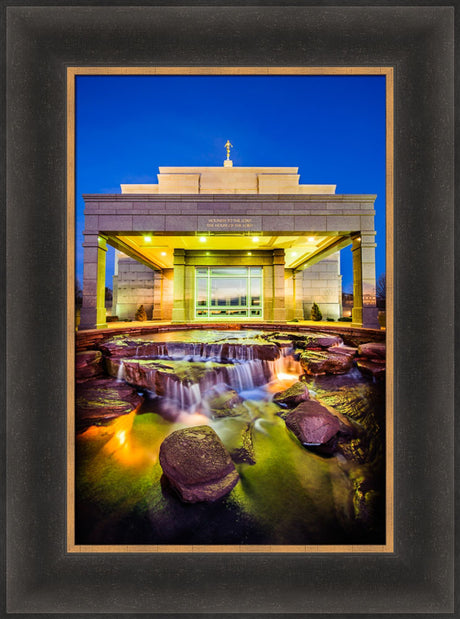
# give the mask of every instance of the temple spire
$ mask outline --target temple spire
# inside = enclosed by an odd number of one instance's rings
[[[228,139],[225,145],[225,146],[227,153],[227,157],[225,161],[224,162],[224,166],[226,167],[230,167],[234,164],[233,163],[230,159],[230,148],[234,147],[233,146]]]

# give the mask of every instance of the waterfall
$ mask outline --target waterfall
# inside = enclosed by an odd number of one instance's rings
[[[272,371],[274,378],[285,378],[295,376],[299,376],[304,373],[304,371],[300,363],[294,359],[292,349],[288,347],[283,347],[281,350],[281,354],[279,358],[272,362],[273,366]]]
[[[117,376],[117,382],[123,382],[125,377],[124,363],[122,359],[120,359],[120,362],[118,367]]]
[[[292,358],[292,348],[286,347],[268,351],[270,359],[261,359],[256,357],[266,355],[262,349],[252,343],[238,342],[183,342],[177,341],[144,346],[140,346],[135,350],[142,357],[120,359],[117,374],[117,379],[146,390],[152,394],[174,403],[179,411],[190,413],[209,410],[206,399],[217,385],[221,385],[224,391],[232,389],[238,393],[247,392],[260,388],[276,380],[288,378],[294,382],[302,372],[301,365]],[[192,364],[188,372],[186,361]],[[280,356],[274,359],[275,354]]]

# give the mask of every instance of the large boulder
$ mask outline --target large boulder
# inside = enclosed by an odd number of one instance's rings
[[[325,453],[333,452],[340,436],[352,436],[353,432],[352,425],[347,422],[342,416],[335,414],[328,408],[315,400],[309,400],[302,403],[285,418],[286,426],[292,431],[302,444],[308,447],[322,448]]]
[[[381,342],[369,342],[371,343],[360,344],[358,348],[358,356],[365,357],[371,359],[380,359],[385,360],[386,356],[386,347],[385,343]]]
[[[230,492],[239,480],[239,476],[228,452],[214,430],[207,426],[197,426],[175,431],[166,438],[161,445],[159,455],[159,460],[165,476],[184,502],[212,502],[221,498]]]
[[[328,374],[345,374],[353,367],[353,356],[350,354],[345,354],[336,352],[332,349],[328,351],[319,351],[307,350],[302,353],[300,357],[300,364],[307,374],[314,376]]]
[[[92,350],[88,351],[77,352],[75,358],[75,373],[77,382],[81,382],[100,375],[104,374],[103,361],[103,357],[101,351]]]
[[[287,389],[281,392],[276,393],[273,398],[273,402],[278,404],[293,408],[302,402],[308,400],[310,397],[308,388],[305,382],[299,382],[301,381],[295,383]]]
[[[113,379],[104,378],[78,384],[76,388],[76,426],[78,431],[83,430],[92,425],[100,425],[106,423],[119,416],[129,414],[139,407],[143,400],[131,386]]]

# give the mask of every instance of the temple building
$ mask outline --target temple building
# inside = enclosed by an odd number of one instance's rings
[[[228,157],[222,167],[159,167],[158,184],[139,184],[121,185],[121,194],[85,195],[83,306],[81,312],[80,330],[106,327],[105,292],[105,257],[108,244],[116,249],[112,312],[121,320],[133,320],[138,307],[143,304],[149,319],[183,323],[200,322],[282,322],[296,319],[309,321],[312,304],[317,303],[324,319],[338,320],[342,315],[340,261],[340,250],[351,244],[353,259],[353,324],[378,328],[375,287],[375,262],[374,195],[336,195],[336,185],[299,185],[298,167],[236,167]]]

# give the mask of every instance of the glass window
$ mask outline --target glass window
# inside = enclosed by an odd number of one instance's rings
[[[211,276],[230,276],[234,277],[239,276],[243,276],[247,277],[247,267],[221,267],[217,268],[213,267],[215,268],[211,268]]]
[[[211,278],[211,305],[216,306],[236,306],[247,305],[247,280],[243,278]]]
[[[208,286],[208,279],[197,278],[196,285],[196,306],[207,306]]]
[[[261,279],[257,278],[251,278],[250,282],[251,286],[251,300],[250,304],[253,306],[261,306]]]
[[[262,267],[200,267],[195,270],[196,276],[195,299],[195,316],[203,318],[248,317],[262,317]]]

